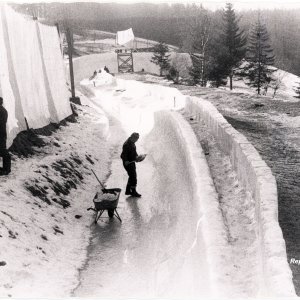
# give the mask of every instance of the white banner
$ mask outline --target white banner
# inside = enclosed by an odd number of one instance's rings
[[[119,31],[117,32],[116,41],[118,45],[123,45],[129,42],[130,41],[134,40],[134,35],[131,27],[127,30],[123,31]]]

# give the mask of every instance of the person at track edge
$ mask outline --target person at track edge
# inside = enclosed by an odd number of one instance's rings
[[[138,141],[139,137],[139,133],[134,132],[131,135],[125,142],[123,145],[122,153],[121,154],[121,158],[123,162],[123,165],[128,175],[128,180],[126,188],[125,195],[130,195],[136,197],[141,197],[141,193],[140,195],[136,190],[137,183],[136,162],[140,162],[144,159],[146,155],[138,155],[136,149],[136,145],[134,144]]]

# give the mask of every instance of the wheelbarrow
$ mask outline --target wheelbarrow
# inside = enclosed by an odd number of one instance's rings
[[[109,218],[113,218],[115,216],[121,223],[122,221],[117,211],[117,208],[121,192],[121,188],[116,188],[106,189],[96,175],[92,169],[93,173],[100,184],[102,188],[102,193],[99,197],[99,192],[96,193],[93,199],[94,207],[91,207],[86,210],[92,210],[96,212],[95,221],[95,225],[99,219],[104,212],[106,210],[107,210]]]

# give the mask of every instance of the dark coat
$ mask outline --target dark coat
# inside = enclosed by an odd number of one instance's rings
[[[6,130],[6,126],[8,115],[7,111],[1,104],[0,107],[0,140],[6,140],[7,136]]]
[[[123,162],[127,161],[129,162],[136,161],[136,159],[138,155],[136,151],[136,147],[134,142],[130,139],[130,138],[126,140],[126,141],[123,145],[123,149],[121,155],[121,159],[122,157]]]

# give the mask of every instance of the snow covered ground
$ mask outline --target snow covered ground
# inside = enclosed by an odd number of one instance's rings
[[[181,110],[185,104],[185,97],[177,89],[153,84],[145,84],[131,80],[123,80],[102,72],[94,81],[82,80],[82,84],[95,95],[91,100],[82,98],[84,104],[90,105],[79,108],[78,122],[62,127],[50,137],[43,137],[47,142],[47,147],[37,150],[38,154],[30,158],[15,158],[12,173],[0,182],[1,201],[0,220],[2,225],[0,233],[1,252],[0,297],[63,297],[73,295],[81,297],[104,297],[172,298],[181,297],[194,298],[212,295],[207,289],[206,266],[200,257],[195,266],[187,255],[193,244],[199,216],[189,201],[191,195],[182,155],[176,145],[172,144],[172,136],[155,136],[149,139],[154,127],[154,112],[162,109]],[[256,237],[252,221],[253,207],[245,202],[250,197],[239,186],[228,159],[219,155],[216,150],[213,157],[217,160],[211,163],[218,191],[223,198],[221,207],[228,234],[228,244],[223,253],[216,253],[216,261],[221,260],[219,274],[225,274],[223,282],[226,286],[223,296],[234,297],[255,297],[258,292],[255,288],[258,279],[256,272]],[[139,165],[139,191],[145,196],[138,201],[121,196],[119,212],[125,223],[119,224],[117,219],[111,222],[104,218],[95,228],[92,213],[86,212],[97,189],[97,183],[89,169],[94,169],[102,181],[108,178],[107,185],[124,188],[126,176],[119,159],[120,147],[129,134],[134,131],[142,133],[137,149],[150,153],[148,159]],[[223,181],[218,171],[219,165],[224,165],[221,175],[227,173],[229,181]],[[194,251],[201,252],[201,238]],[[196,277],[201,283],[198,287],[192,282]],[[72,204],[63,209],[62,204]],[[174,196],[174,189],[180,192]]]
[[[102,111],[86,107],[78,109],[79,117],[77,123],[69,123],[65,126],[61,126],[52,136],[42,136],[47,144],[44,148],[36,149],[36,155],[28,158],[22,158],[14,157],[11,174],[7,177],[0,177],[0,184],[1,203],[0,208],[0,262],[0,297],[62,297],[68,295],[71,289],[76,286],[78,270],[84,262],[90,234],[89,230],[90,216],[86,212],[86,208],[90,206],[96,189],[97,183],[90,170],[95,168],[100,179],[104,180],[109,172],[110,145],[107,134],[108,120]]]

